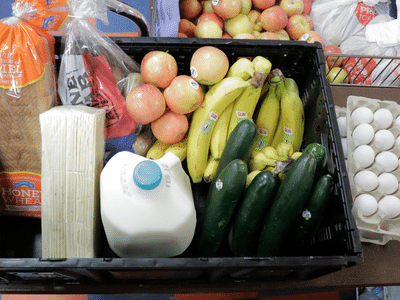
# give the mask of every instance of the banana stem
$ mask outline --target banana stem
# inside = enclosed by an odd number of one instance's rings
[[[284,80],[285,78],[285,77],[281,70],[277,68],[273,70],[272,70],[269,75],[269,81],[272,83],[278,83]]]
[[[267,73],[257,72],[258,71],[254,72],[252,79],[249,81],[251,85],[252,85],[256,88],[258,88],[264,85],[265,80],[267,79]]]
[[[276,164],[275,169],[277,173],[285,173],[290,169],[291,165],[295,160],[289,157],[287,160],[283,161],[277,161]]]

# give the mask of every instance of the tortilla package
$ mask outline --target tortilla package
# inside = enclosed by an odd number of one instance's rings
[[[0,20],[0,114],[2,118],[0,125],[0,205],[2,214],[41,218],[41,132],[39,120],[39,115],[54,106],[57,98],[55,73],[54,38],[43,29],[26,22],[37,9],[32,4],[25,1],[18,1],[13,4],[13,16]]]

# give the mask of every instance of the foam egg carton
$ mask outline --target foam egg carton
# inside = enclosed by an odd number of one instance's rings
[[[400,135],[400,126],[395,123],[396,118],[400,115],[400,105],[393,101],[388,101],[356,96],[349,96],[347,100],[347,106],[345,111],[341,108],[336,108],[337,118],[346,115],[347,137],[346,136],[347,155],[347,168],[353,199],[354,200],[361,194],[368,194],[373,196],[378,202],[386,195],[383,189],[379,186],[371,191],[363,191],[354,181],[354,176],[359,172],[365,170],[371,171],[378,176],[384,173],[388,173],[375,160],[369,167],[362,167],[353,157],[353,151],[361,144],[351,136],[354,129],[359,123],[351,118],[351,114],[357,107],[368,107],[373,113],[380,108],[386,108],[393,114],[393,123],[387,128],[381,128],[380,124],[374,119],[370,124],[373,128],[375,133],[381,129],[386,129],[392,132],[396,140]],[[385,244],[391,240],[400,240],[400,215],[396,217],[392,218],[387,217],[382,211],[378,210],[370,216],[364,216],[354,205],[352,211],[360,233],[361,241],[379,244]],[[375,153],[375,157],[383,151],[388,151],[394,153],[399,160],[400,155],[400,146],[396,146],[396,141],[392,148],[386,150],[374,139],[367,145],[371,146]],[[396,169],[390,172],[397,178],[397,184],[400,180],[400,168],[398,163]],[[390,194],[400,199],[400,191],[398,183],[397,190]]]

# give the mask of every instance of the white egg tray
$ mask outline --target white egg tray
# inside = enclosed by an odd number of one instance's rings
[[[375,198],[379,208],[375,210],[373,205],[372,207],[375,213],[364,215],[357,205],[353,205],[352,212],[356,222],[360,235],[361,241],[366,242],[383,245],[392,240],[400,240],[400,205],[392,207],[384,212],[383,202],[379,204],[380,200],[389,194],[400,199],[400,191],[399,187],[400,175],[399,159],[400,155],[400,145],[396,143],[396,139],[400,136],[400,125],[397,124],[396,119],[400,114],[400,105],[393,101],[388,101],[356,96],[349,96],[347,100],[347,104],[346,108],[336,107],[337,118],[346,117],[346,137],[342,136],[342,143],[347,161],[347,169],[353,198],[353,202],[360,194],[368,194]],[[383,149],[381,144],[376,140],[375,135],[369,143],[364,143],[360,142],[352,136],[353,131],[360,123],[351,117],[352,112],[358,107],[367,107],[374,113],[381,108],[386,108],[392,113],[393,121],[389,127],[383,128],[375,118],[369,123],[374,130],[374,133],[382,129],[387,129],[393,134],[395,142],[393,146],[388,149]],[[378,176],[384,173],[392,173],[397,179],[396,184],[394,189],[388,193],[384,190],[383,186],[378,184],[378,186],[372,190],[373,185],[363,184],[369,179],[362,180],[357,183],[354,179],[356,174],[361,171],[370,171]],[[355,149],[362,144],[366,144],[374,150],[375,156],[371,165],[363,167],[359,162],[354,159],[353,154]],[[383,166],[376,161],[376,156],[385,151],[389,152],[396,155],[396,165],[393,165],[393,170],[385,170]],[[396,216],[389,216],[390,212],[395,212],[397,208],[399,212]],[[360,188],[365,185],[365,189]],[[382,182],[383,185],[388,182]]]

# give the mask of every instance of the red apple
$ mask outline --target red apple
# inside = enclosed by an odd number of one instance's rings
[[[288,19],[287,27],[286,25],[286,30],[292,40],[298,40],[301,36],[309,31],[310,31],[310,27],[309,23],[305,17],[304,15],[297,14],[292,16]]]
[[[229,19],[233,18],[239,14],[241,9],[241,0],[215,0],[213,1],[212,2],[212,7],[215,13],[219,16],[224,19]]]
[[[280,4],[279,4],[286,12],[289,18],[294,15],[297,14],[302,14],[302,13],[304,9],[304,5],[303,0],[281,0]]]
[[[198,38],[221,38],[223,33],[223,31],[216,22],[209,20],[203,20],[197,24],[195,31],[195,37]]]
[[[202,6],[198,0],[180,0],[179,3],[179,7],[180,15],[181,19],[192,19],[199,15],[202,11]]]
[[[247,15],[251,10],[252,8],[252,0],[241,0],[242,4],[241,3],[241,8],[240,13],[243,14]]]
[[[276,4],[276,0],[252,0],[253,6],[258,9],[260,10],[264,10],[273,6]]]
[[[286,27],[288,22],[288,19],[287,14],[283,8],[277,5],[273,6],[273,7],[266,9],[262,12],[260,17],[262,26],[265,31],[277,31]]]
[[[163,93],[167,106],[173,111],[179,114],[187,114],[192,112],[201,105],[204,99],[204,94],[202,89],[200,85],[191,77],[187,75],[179,75],[174,78],[170,85],[165,89]]]
[[[273,32],[278,35],[281,40],[290,40],[290,38],[288,34],[285,29],[283,29]]]
[[[249,19],[253,24],[253,31],[259,31],[259,32],[263,29],[261,23],[261,18],[260,20],[261,13],[257,10],[251,10],[247,15]]]
[[[187,38],[188,37],[185,33],[179,32],[177,34],[178,39],[179,38]]]
[[[305,15],[309,15],[311,11],[312,7],[312,1],[310,0],[302,0],[304,5],[303,12],[301,14]]]
[[[194,24],[190,21],[186,19],[181,19],[178,25],[178,32],[185,34],[188,37],[194,37],[194,33],[196,26],[195,24]]]
[[[335,56],[327,55],[329,56],[325,56],[325,58],[329,68],[336,67],[340,66],[343,60],[343,57]],[[325,53],[329,54],[334,53],[342,53],[340,47],[336,45],[327,45],[323,47],[324,54]]]
[[[311,19],[310,15],[307,15],[303,14],[309,23],[310,25],[310,30],[313,30],[314,28],[314,24],[312,18]]]
[[[319,42],[323,47],[323,40],[320,34],[315,31],[313,31],[311,30],[301,36],[299,40],[302,41],[306,41],[309,43]]]
[[[210,12],[214,12],[212,5],[212,0],[206,0],[208,1],[203,1],[201,2],[202,8],[202,13]]]
[[[215,22],[220,26],[221,30],[223,29],[224,25],[224,21],[218,15],[213,12],[207,12],[202,14],[201,14],[198,20],[198,22],[200,22],[204,20],[210,20]]]
[[[258,39],[263,40],[280,40],[280,39],[279,35],[273,32],[269,31],[264,31],[266,32],[262,32],[258,38]]]
[[[169,86],[173,79],[177,76],[178,70],[177,62],[173,56],[167,52],[154,50],[147,53],[142,59],[140,68],[143,79],[145,83],[152,84],[160,89],[164,89]]]
[[[253,34],[249,33],[241,33],[236,35],[232,38],[235,39],[256,39],[256,38]]]
[[[240,14],[239,13],[236,17],[226,20],[224,26],[224,31],[228,33],[232,36],[234,37],[238,34],[245,33],[251,33],[253,30],[253,24],[246,15]]]
[[[232,39],[233,38],[229,33],[225,32],[224,32],[222,36],[222,38],[227,39]]]

